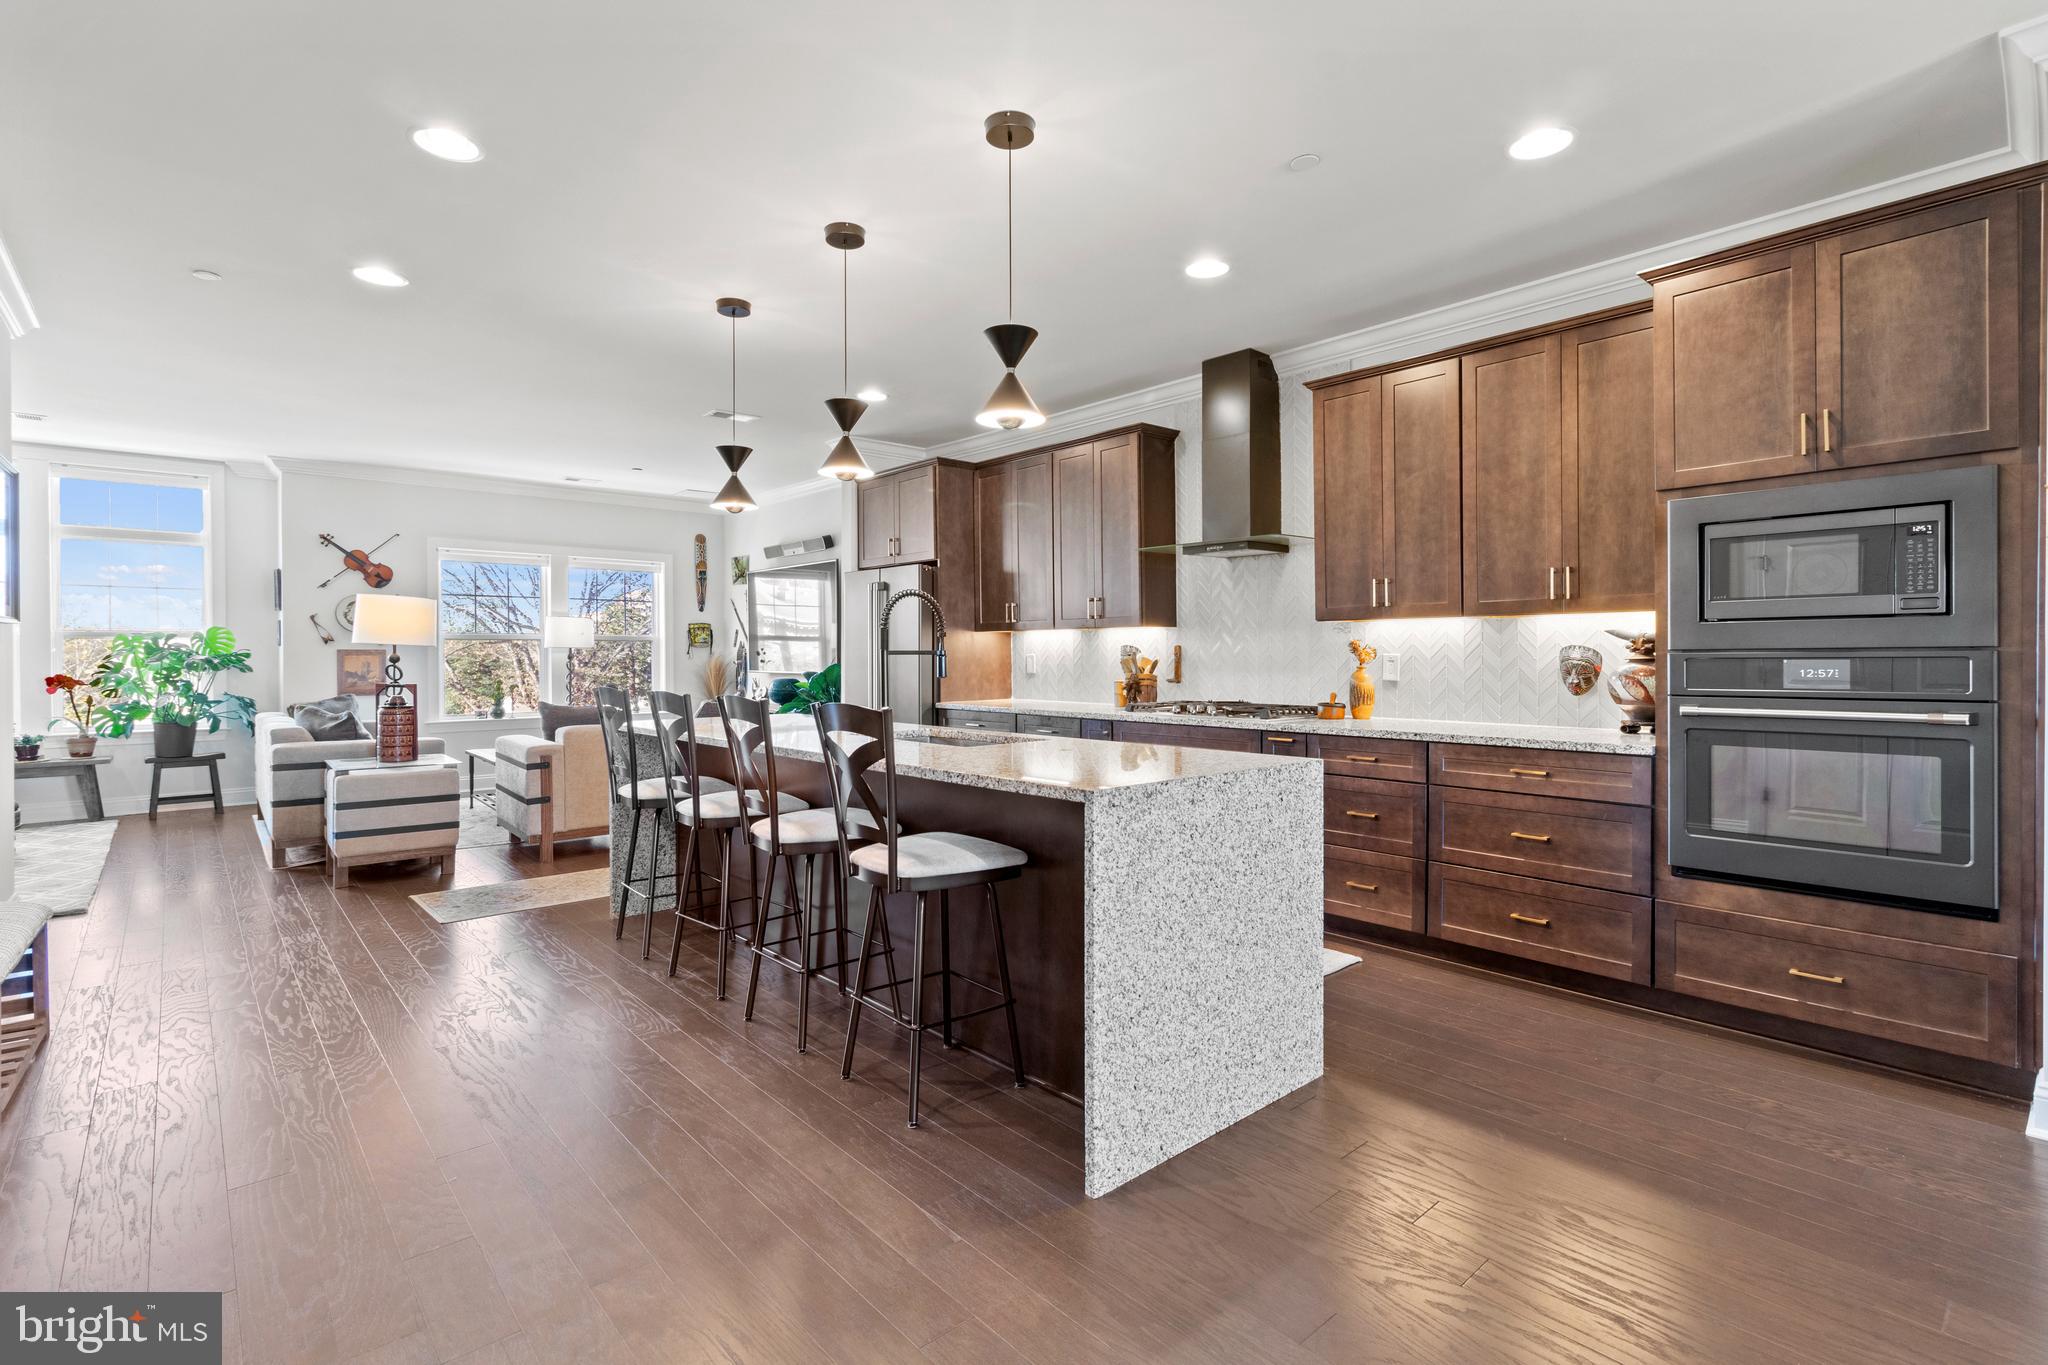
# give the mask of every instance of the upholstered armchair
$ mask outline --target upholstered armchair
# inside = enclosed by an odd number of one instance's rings
[[[610,818],[609,771],[599,725],[562,725],[552,740],[536,735],[507,735],[496,742],[495,804],[500,825],[518,842],[537,844],[542,862],[552,861],[557,840],[590,838],[608,834]]]
[[[324,848],[325,762],[331,758],[375,758],[378,749],[375,739],[315,741],[308,730],[282,712],[264,712],[254,717],[254,775],[258,812],[254,818],[258,838],[270,868],[284,868],[288,851],[297,848]],[[422,737],[417,744],[421,756],[445,753],[444,740]]]

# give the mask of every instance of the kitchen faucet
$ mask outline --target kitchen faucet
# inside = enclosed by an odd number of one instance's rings
[[[934,677],[943,680],[947,674],[947,660],[945,648],[946,627],[942,609],[936,599],[928,592],[919,588],[907,588],[896,591],[886,600],[878,621],[878,651],[884,661],[884,667],[880,670],[878,708],[888,707],[887,687],[888,673],[886,659],[893,654],[925,654],[923,650],[892,651],[889,647],[888,621],[896,605],[905,598],[916,598],[926,606],[934,622],[934,640],[931,654],[934,661]],[[934,701],[938,694],[934,688]]]

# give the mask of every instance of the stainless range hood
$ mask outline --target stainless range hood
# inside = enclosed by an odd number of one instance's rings
[[[1180,554],[1233,558],[1287,553],[1292,545],[1310,538],[1285,534],[1281,525],[1281,466],[1279,388],[1273,360],[1265,353],[1249,349],[1205,361],[1202,368],[1201,538],[1175,546]]]

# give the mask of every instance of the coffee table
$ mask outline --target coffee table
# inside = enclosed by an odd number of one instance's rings
[[[428,755],[407,763],[383,763],[374,758],[325,760],[324,842],[334,887],[347,887],[351,868],[367,864],[417,860],[433,860],[444,875],[460,836],[460,763],[446,755]]]

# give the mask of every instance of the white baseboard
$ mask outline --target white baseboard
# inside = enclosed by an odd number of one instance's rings
[[[80,802],[75,798],[68,800],[19,802],[24,826],[77,820],[81,818]],[[146,794],[119,797],[108,795],[103,800],[104,814],[109,818],[147,813],[149,802]],[[254,787],[223,788],[223,802],[228,807],[255,805]],[[159,816],[200,808],[200,803],[181,803],[160,806]]]
[[[2028,1136],[2037,1140],[2048,1141],[2048,1069],[2044,1069],[2038,1077],[2026,1130]]]

